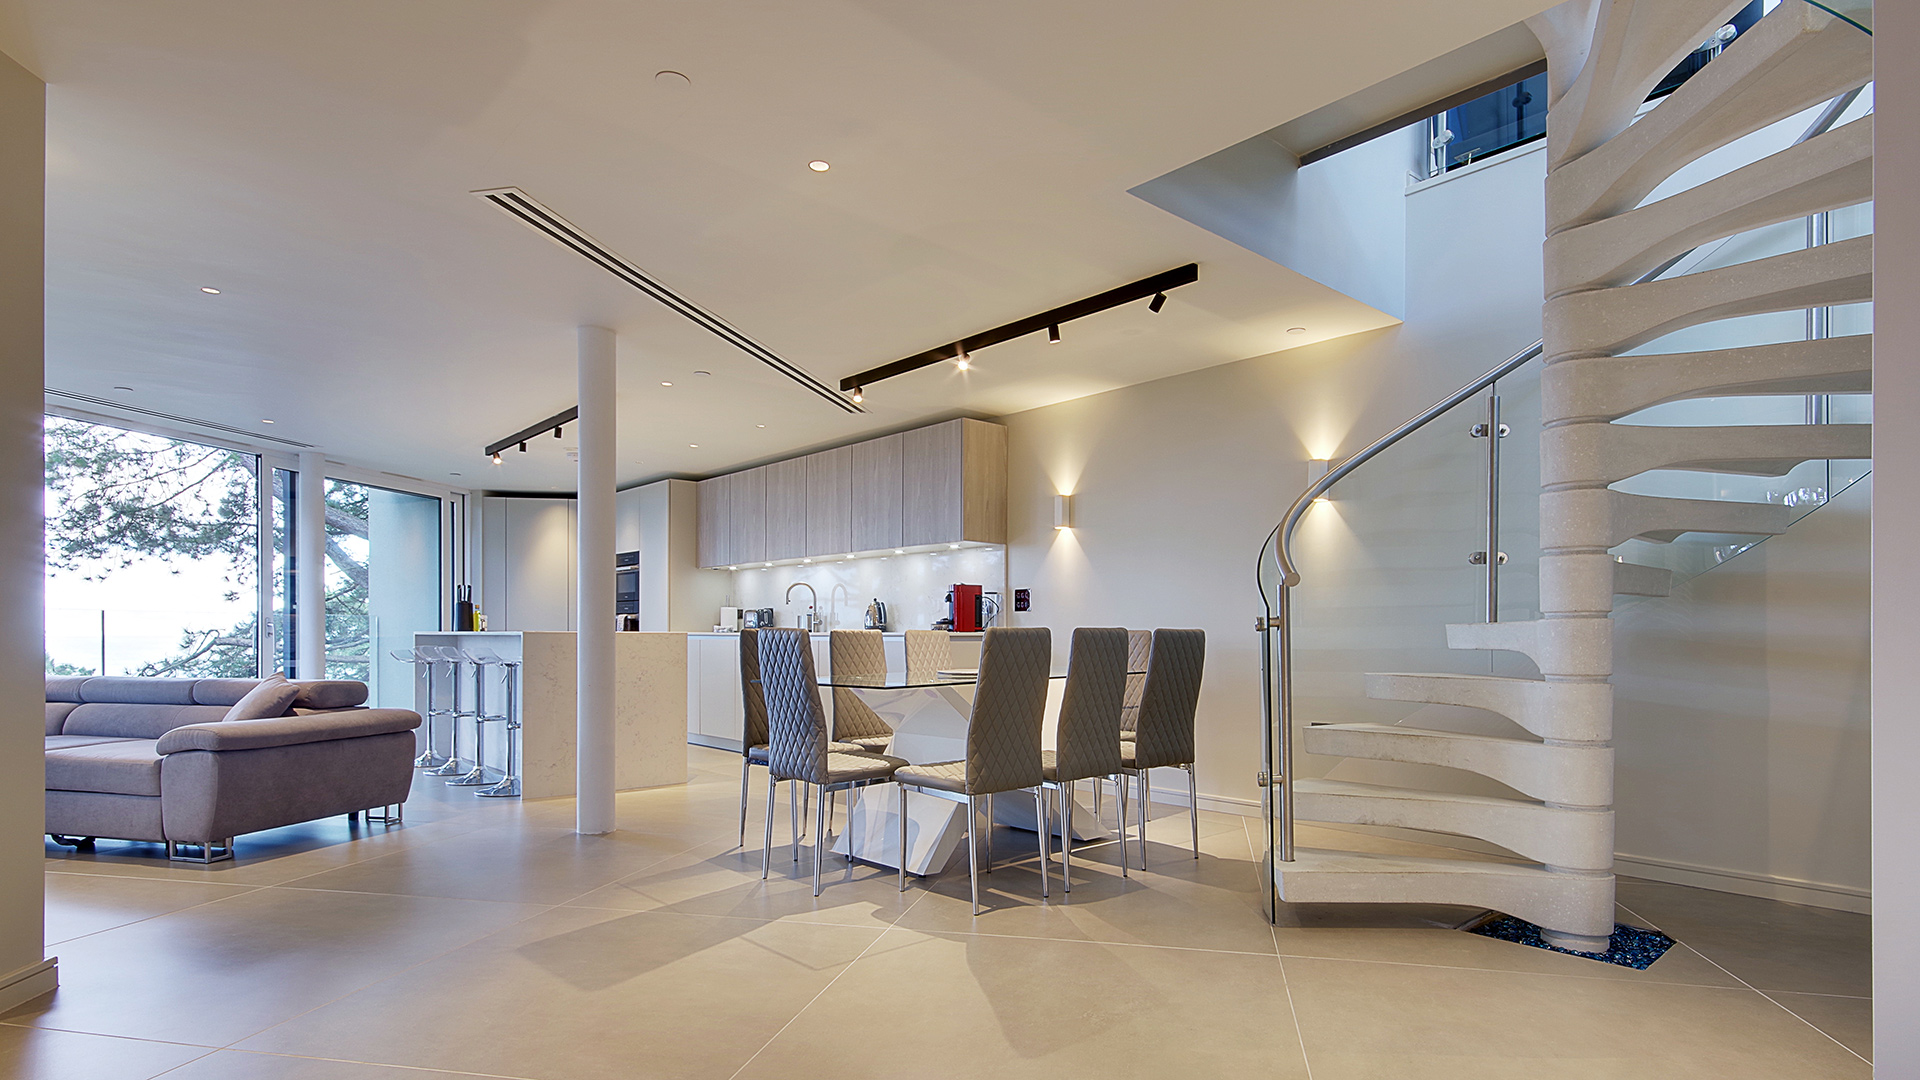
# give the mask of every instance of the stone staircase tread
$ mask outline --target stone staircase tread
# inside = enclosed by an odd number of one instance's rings
[[[1581,810],[1561,810],[1533,800],[1462,794],[1401,787],[1324,779],[1301,779],[1294,782],[1295,796],[1325,796],[1405,800],[1410,802],[1443,803],[1459,806],[1474,806],[1503,809],[1514,808],[1528,808],[1557,813],[1589,813]]]
[[[1555,873],[1537,864],[1489,859],[1448,858],[1296,847],[1294,861],[1278,863],[1283,875],[1296,873],[1337,874],[1469,874],[1514,877],[1547,877]]]
[[[1531,746],[1545,745],[1536,740],[1520,739],[1495,735],[1485,735],[1391,724],[1357,723],[1339,723],[1335,724],[1310,724],[1309,730],[1335,730],[1397,736],[1405,736],[1466,743],[1501,744],[1513,744]]]
[[[1535,678],[1438,672],[1367,672],[1366,675],[1394,678],[1440,679],[1495,684],[1540,684],[1546,680]]]

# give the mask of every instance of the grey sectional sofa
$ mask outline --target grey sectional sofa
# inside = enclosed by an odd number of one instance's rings
[[[411,786],[418,714],[409,710],[364,708],[366,684],[346,681],[305,681],[287,716],[253,720],[224,720],[230,708],[258,683],[255,679],[50,678],[46,680],[46,831],[61,843],[85,847],[96,837],[165,843],[170,859],[209,862],[232,858],[234,836],[326,817],[404,804]],[[182,848],[199,849],[198,858],[185,857]]]

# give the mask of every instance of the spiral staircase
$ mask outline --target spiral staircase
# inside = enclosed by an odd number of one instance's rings
[[[1870,424],[1647,426],[1621,421],[1648,407],[1684,400],[1753,394],[1856,394],[1871,390],[1871,338],[1863,335],[1694,352],[1626,355],[1676,330],[1739,316],[1858,303],[1872,299],[1871,235],[1694,273],[1666,275],[1689,252],[1724,237],[1871,201],[1872,116],[1834,124],[1872,74],[1872,36],[1856,23],[1802,0],[1785,0],[1670,96],[1646,108],[1654,84],[1743,6],[1741,0],[1572,0],[1528,22],[1546,47],[1550,88],[1543,341],[1342,464],[1301,495],[1263,553],[1269,745],[1263,781],[1269,794],[1274,900],[1295,903],[1438,902],[1497,909],[1538,924],[1553,945],[1602,952],[1614,927],[1612,616],[1617,596],[1665,594],[1671,570],[1619,560],[1612,550],[1631,540],[1665,542],[1690,532],[1762,537],[1785,531],[1797,512],[1788,506],[1627,493],[1612,486],[1657,469],[1777,477],[1808,461],[1871,457]],[[1446,626],[1448,648],[1523,654],[1541,677],[1405,673],[1367,674],[1368,698],[1486,710],[1512,720],[1528,737],[1468,734],[1401,724],[1337,723],[1294,728],[1289,590],[1301,581],[1287,546],[1294,526],[1311,502],[1405,435],[1540,355],[1539,619]],[[1293,821],[1417,830],[1484,840],[1526,861],[1415,857],[1294,847]],[[1294,776],[1296,752],[1436,766],[1488,776],[1513,794],[1472,795]],[[1681,168],[1737,139],[1826,104],[1818,122],[1792,146],[1681,192],[1642,202]]]

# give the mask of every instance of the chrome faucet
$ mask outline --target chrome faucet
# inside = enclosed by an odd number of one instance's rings
[[[796,581],[788,586],[784,601],[790,605],[793,589],[802,587],[807,588],[811,598],[805,617],[804,629],[811,633],[817,632],[819,628],[819,622],[817,594],[813,586],[806,582]]]

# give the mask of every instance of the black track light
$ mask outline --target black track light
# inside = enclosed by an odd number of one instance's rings
[[[1060,329],[1058,325],[1052,325],[1048,327],[1048,341],[1051,343],[1058,343],[1061,339]]]
[[[518,447],[520,452],[527,452],[528,446],[526,441],[520,442]]]
[[[553,430],[553,434],[556,439],[563,439],[563,428],[560,426],[556,426]]]
[[[1165,304],[1167,298],[1165,292],[1157,292],[1153,297],[1149,304],[1149,308],[1150,312],[1157,313],[1161,311]]]
[[[502,463],[502,456],[497,452],[491,455],[492,463],[498,465]]]
[[[864,399],[863,389],[859,387],[855,387],[852,392],[851,399],[854,403],[862,403]]]

